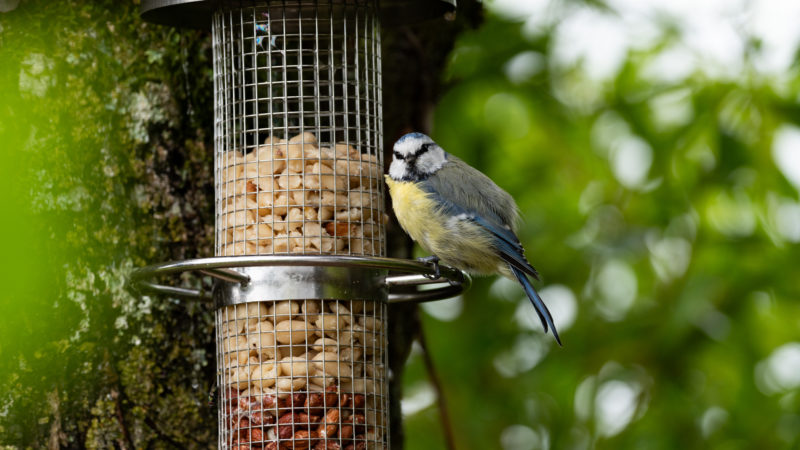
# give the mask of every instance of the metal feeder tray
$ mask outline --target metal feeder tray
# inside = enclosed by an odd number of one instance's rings
[[[380,257],[331,256],[270,256],[238,256],[201,258],[151,265],[133,271],[131,280],[140,290],[177,297],[207,301],[214,300],[218,306],[268,300],[299,300],[311,298],[333,298],[341,300],[367,300],[374,299],[383,292],[387,292],[387,303],[422,302],[440,300],[456,296],[467,290],[471,284],[471,277],[464,272],[445,265],[439,265],[439,278],[435,277],[434,265],[412,260]],[[153,279],[184,272],[198,272],[218,280],[211,293],[203,290],[182,288],[158,283]],[[404,288],[415,288],[415,292],[401,292]],[[393,275],[388,272],[401,273]]]

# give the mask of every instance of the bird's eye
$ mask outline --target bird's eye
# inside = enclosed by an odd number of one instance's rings
[[[393,153],[395,158],[399,160],[401,160],[405,159],[401,153],[397,151],[394,151]]]

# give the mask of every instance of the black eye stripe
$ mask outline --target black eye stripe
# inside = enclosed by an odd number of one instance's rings
[[[422,144],[418,150],[412,154],[405,156],[397,151],[393,151],[394,158],[400,160],[404,160],[410,157],[415,159],[426,152],[430,149],[431,143]]]
[[[421,148],[414,153],[414,156],[417,157],[423,154],[429,150],[430,144],[428,143],[424,143],[426,144],[422,144]]]

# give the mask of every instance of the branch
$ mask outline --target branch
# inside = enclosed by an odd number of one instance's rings
[[[115,412],[118,423],[120,427],[123,438],[120,442],[120,446],[122,450],[134,449],[134,446],[130,434],[126,425],[120,399],[119,391],[115,386],[110,393],[115,405]]]
[[[173,439],[160,430],[160,429],[153,419],[147,415],[144,415],[144,420],[145,424],[149,426],[156,434],[161,439],[166,442],[170,444],[175,448],[181,449],[185,449],[186,447]]]
[[[444,434],[446,446],[447,450],[456,450],[455,441],[446,401],[440,380],[435,368],[428,348],[421,321],[420,322],[417,337],[423,352],[423,359],[431,382],[437,395],[437,402],[440,413],[440,418]]]
[[[185,445],[177,441],[161,430],[155,420],[146,413],[143,416],[143,422],[163,441],[169,443],[172,447],[180,449],[186,449]],[[117,395],[121,395],[126,401],[130,402],[130,398],[122,391]],[[188,438],[198,445],[204,445],[200,441],[189,436]]]

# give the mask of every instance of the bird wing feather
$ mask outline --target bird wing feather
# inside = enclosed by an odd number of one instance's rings
[[[516,226],[518,219],[518,211],[512,197],[498,186],[486,175],[454,156],[447,154],[447,162],[435,175],[425,180],[435,192],[444,193],[449,193],[448,199],[459,204],[464,209],[473,212],[482,217],[493,220],[501,227],[507,226],[513,234],[516,230]]]
[[[448,155],[448,163],[433,176],[428,178],[422,182],[422,188],[434,196],[448,215],[463,215],[486,230],[493,235],[498,256],[513,267],[538,279],[538,274],[524,256],[524,250],[514,231],[518,213],[513,198],[482,173],[452,155]],[[465,178],[471,182],[464,182]]]

